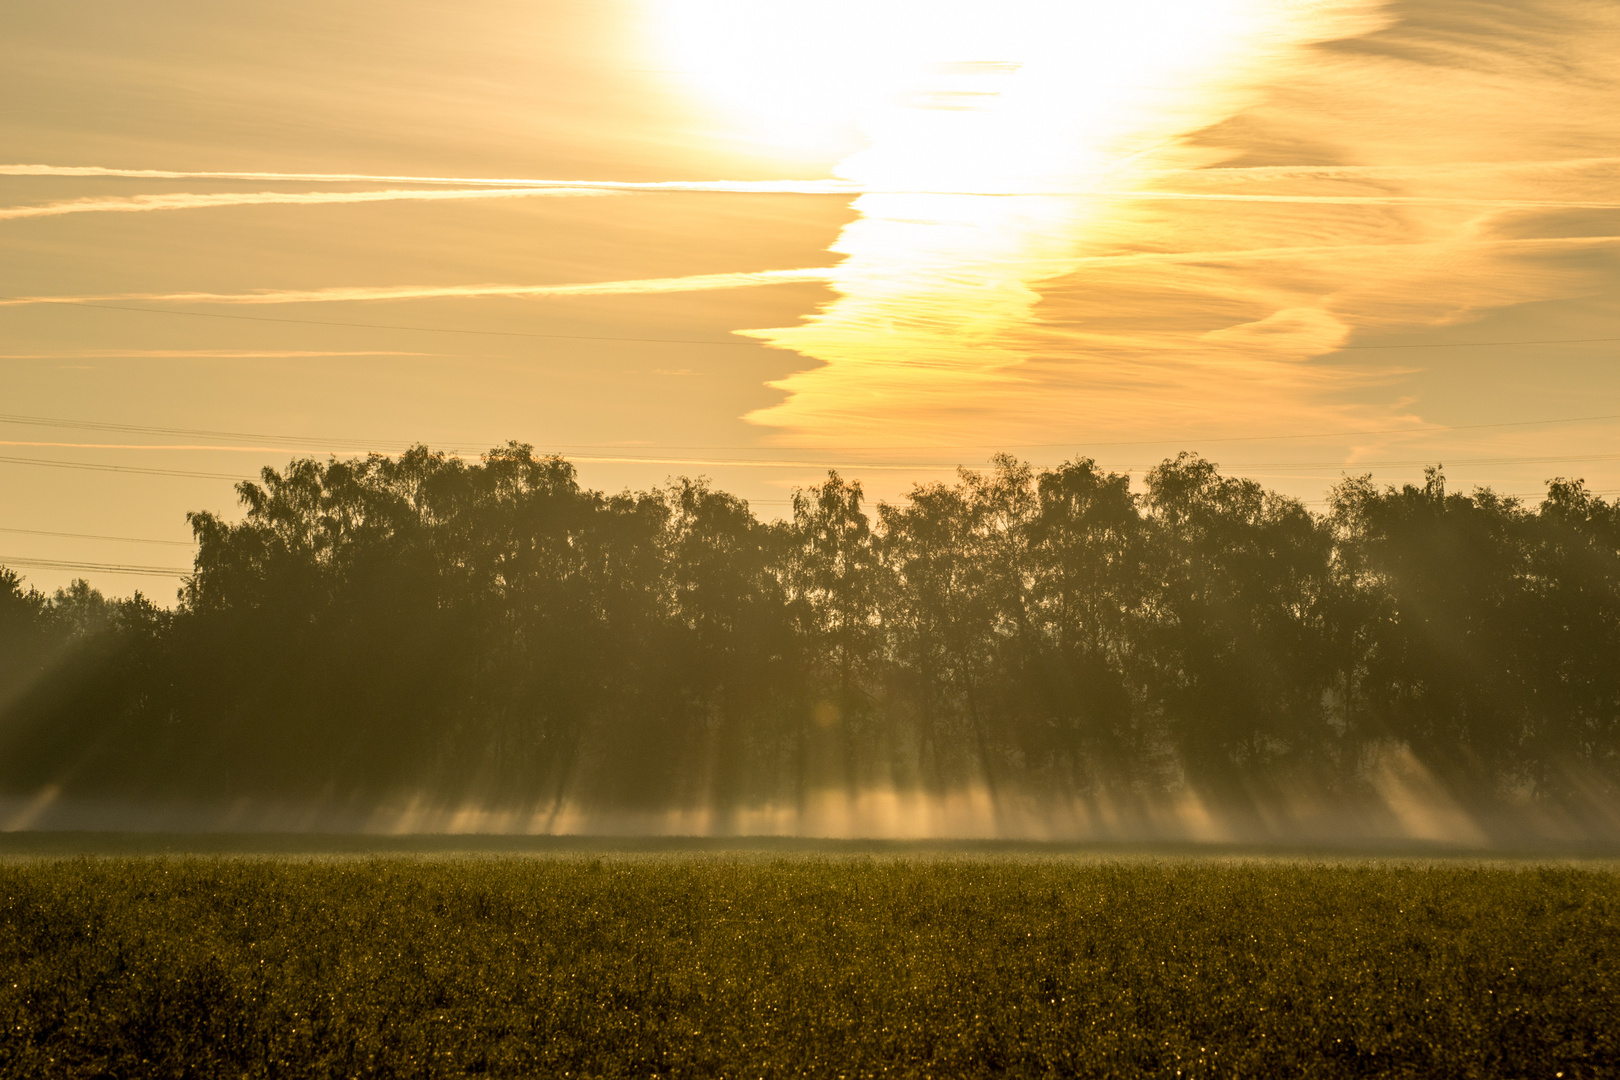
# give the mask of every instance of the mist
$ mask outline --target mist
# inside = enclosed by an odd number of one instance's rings
[[[473,463],[418,447],[398,457],[295,462],[239,486],[240,514],[194,511],[197,558],[172,610],[140,597],[110,600],[83,583],[47,597],[0,569],[0,829],[648,835],[1503,847],[1615,843],[1620,826],[1620,507],[1560,478],[1534,508],[1487,490],[1448,492],[1441,470],[1398,490],[1346,477],[1318,513],[1189,453],[1164,461],[1136,484],[1083,458],[1040,472],[1009,456],[875,507],[838,474],[795,495],[788,520],[760,521],[743,501],[697,479],[615,496],[581,488],[570,463],[512,443]]]

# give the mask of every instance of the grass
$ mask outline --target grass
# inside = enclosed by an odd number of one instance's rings
[[[0,1073],[9,1076],[981,1076],[1612,1076],[1620,1074],[1620,877],[1613,864],[1547,865],[1444,861],[1224,860],[961,855],[864,856],[576,853],[534,857],[253,857],[29,858],[0,865]]]

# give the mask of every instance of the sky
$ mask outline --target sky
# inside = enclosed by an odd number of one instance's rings
[[[236,513],[233,483],[297,456],[397,451],[416,442],[469,455],[513,439],[576,461],[583,484],[614,492],[702,474],[773,518],[831,466],[886,500],[1006,450],[1043,467],[1082,455],[1136,476],[1183,449],[1317,506],[1340,476],[1408,483],[1439,462],[1455,489],[1485,484],[1535,501],[1548,477],[1581,477],[1603,493],[1620,486],[1620,8],[1607,0],[1137,0],[859,0],[336,0],[0,3],[0,560],[46,591],[83,576],[106,592],[171,602],[191,555],[187,510]]]

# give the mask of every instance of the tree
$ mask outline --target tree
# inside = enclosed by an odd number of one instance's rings
[[[1185,452],[1148,473],[1146,503],[1153,523],[1150,617],[1144,639],[1152,658],[1155,693],[1188,774],[1229,798],[1241,798],[1249,779],[1282,762],[1304,764],[1320,756],[1328,732],[1322,721],[1322,700],[1332,684],[1326,600],[1329,594],[1331,534],[1296,501],[1272,494],[1253,481],[1222,477],[1211,462]]]
[[[884,702],[882,689],[884,568],[879,561],[870,522],[862,508],[863,492],[859,482],[847,482],[832,470],[822,485],[794,491],[789,553],[784,574],[796,618],[796,631],[809,655],[816,658],[807,696],[800,704],[797,728],[797,790],[802,805],[811,770],[812,740],[817,729],[834,732],[838,741],[842,784],[851,795],[871,777],[862,774],[861,752],[883,745],[878,736]]]

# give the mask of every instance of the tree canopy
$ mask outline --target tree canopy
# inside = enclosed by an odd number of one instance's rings
[[[1146,799],[1177,789],[1238,805],[1304,786],[1353,801],[1382,754],[1399,747],[1467,806],[1536,803],[1574,808],[1616,797],[1620,768],[1620,509],[1572,480],[1553,480],[1538,508],[1488,491],[1450,492],[1437,468],[1422,486],[1379,487],[1363,476],[1338,483],[1323,514],[1185,453],[1150,470],[1141,488],[1083,458],[1039,472],[1008,455],[875,508],[839,474],[794,495],[791,520],[762,523],[743,501],[696,479],[614,496],[582,488],[570,463],[513,443],[470,463],[419,446],[398,457],[296,462],[239,486],[241,515],[190,514],[199,549],[175,610],[103,597],[82,582],[46,598],[0,567],[0,790],[23,794],[47,786],[82,796],[374,800],[413,795],[523,808],[652,809],[701,805],[718,814],[879,787],[939,793],[976,786],[998,797]]]

